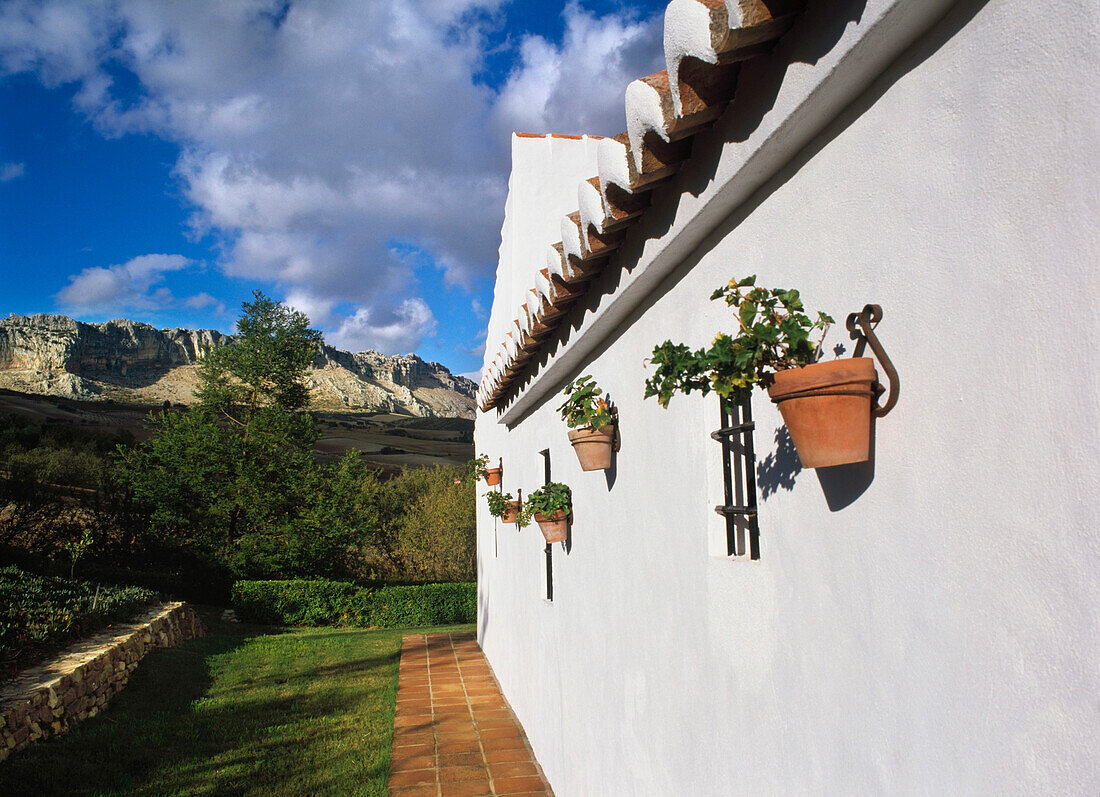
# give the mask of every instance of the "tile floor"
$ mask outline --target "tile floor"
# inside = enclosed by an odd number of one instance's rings
[[[395,722],[388,790],[393,797],[478,797],[482,795],[552,795],[518,722],[506,704],[488,664],[473,634],[405,635],[401,652]]]

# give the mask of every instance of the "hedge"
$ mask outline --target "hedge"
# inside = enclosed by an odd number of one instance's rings
[[[237,581],[233,588],[233,606],[239,619],[248,622],[287,625],[340,625],[387,628],[469,623],[476,622],[476,584],[472,582],[395,586],[372,589],[348,583],[323,580],[287,580],[283,581]]]
[[[282,581],[238,581],[234,583],[232,595],[234,609],[239,619],[249,622],[284,625],[304,625],[311,626],[335,624],[347,611],[347,603],[361,589],[352,583],[335,581],[298,579]]]

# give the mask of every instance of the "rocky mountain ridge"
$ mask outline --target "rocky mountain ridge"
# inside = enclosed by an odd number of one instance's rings
[[[30,393],[80,399],[112,399],[122,401],[190,403],[197,380],[196,365],[204,348],[225,345],[234,339],[215,330],[159,329],[138,321],[114,320],[99,324],[83,323],[65,316],[40,314],[22,316],[13,314],[0,322],[0,387]],[[317,409],[391,412],[429,417],[474,417],[476,384],[452,373],[440,363],[426,362],[415,354],[390,357],[371,351],[351,353],[325,345],[320,348],[309,375]]]

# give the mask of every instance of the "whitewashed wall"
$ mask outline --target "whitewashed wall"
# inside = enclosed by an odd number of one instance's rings
[[[1099,794],[1100,596],[1098,298],[1100,27],[1094,3],[957,2],[799,153],[733,214],[725,214],[671,275],[609,333],[580,321],[558,359],[579,351],[540,403],[508,429],[491,413],[477,419],[477,450],[504,458],[504,489],[529,491],[542,484],[542,449],[550,448],[554,478],[573,487],[575,510],[571,550],[554,546],[554,602],[543,600],[545,563],[539,529],[497,525],[479,505],[479,639],[557,795],[876,794]],[[878,426],[875,466],[832,478],[809,470],[794,474],[790,490],[773,482],[761,506],[761,561],[728,561],[715,544],[721,488],[714,400],[678,396],[667,411],[642,397],[647,354],[665,338],[707,345],[729,316],[706,299],[715,286],[750,272],[768,286],[799,287],[810,306],[840,317],[872,300],[885,309],[879,334],[902,377],[901,401]],[[626,249],[643,270],[729,186],[724,170],[733,158],[760,170],[745,150],[768,147],[725,119],[711,138],[697,142],[693,163],[680,178],[695,194],[657,204],[654,222],[672,220],[661,241],[633,237]],[[565,379],[592,372],[620,408],[623,442],[614,477],[580,471],[555,408]],[[828,73],[896,4],[870,1],[828,57],[790,67],[772,111],[786,114],[788,95]],[[779,414],[758,393],[756,445],[761,460],[773,452]],[[784,46],[814,35],[802,26]],[[829,344],[849,342],[835,330]]]
[[[576,209],[577,183],[595,173],[597,137],[534,136],[513,134],[511,141],[512,171],[498,256],[498,265],[483,368],[484,374],[497,352],[496,344],[511,330],[519,307],[525,302],[525,293],[535,285],[536,273],[546,267],[546,248],[560,239],[561,216]]]

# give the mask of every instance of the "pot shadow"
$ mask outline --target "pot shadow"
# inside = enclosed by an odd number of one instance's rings
[[[876,446],[875,436],[876,428],[874,415],[871,422],[869,449],[869,457],[866,461],[829,467],[816,468],[816,474],[828,506],[831,512],[837,512],[852,504],[867,490],[874,479],[875,472]]]
[[[603,471],[608,492],[611,491],[616,481],[617,475],[617,452],[613,451],[611,458],[610,466]]]
[[[787,427],[783,425],[776,429],[774,436],[775,450],[758,462],[756,470],[758,487],[761,499],[765,501],[781,489],[789,492],[794,489],[796,477],[803,469]]]

